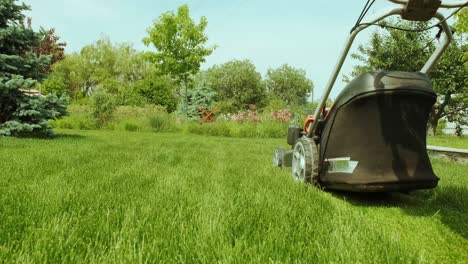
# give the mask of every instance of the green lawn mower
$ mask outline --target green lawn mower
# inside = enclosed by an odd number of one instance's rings
[[[361,23],[362,18],[372,5],[368,1],[356,25],[352,30],[316,110],[313,115],[308,116],[303,127],[292,125],[288,128],[288,144],[293,148],[287,152],[284,148],[276,148],[273,157],[273,164],[278,167],[291,167],[293,177],[299,181],[313,184],[324,189],[363,192],[404,192],[420,189],[431,189],[437,186],[439,179],[434,173],[426,150],[426,137],[428,116],[437,98],[427,74],[449,45],[452,39],[452,30],[447,23],[447,19],[437,9],[442,8],[464,8],[468,3],[443,3],[438,0],[389,0],[400,6],[384,12],[368,22]],[[439,19],[438,25],[445,33],[440,44],[419,72],[411,72],[380,70],[365,73],[352,80],[341,92],[330,109],[325,109],[326,102],[350,48],[357,34],[364,29],[379,22],[385,18],[394,15],[400,15],[402,19],[413,21],[427,21],[433,18]]]

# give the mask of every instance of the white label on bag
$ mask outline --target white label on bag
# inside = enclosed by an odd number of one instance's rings
[[[328,168],[327,172],[330,173],[347,173],[352,174],[357,166],[358,165],[358,161],[352,161],[350,157],[342,157],[340,158],[336,158],[328,159],[324,160],[328,163]]]

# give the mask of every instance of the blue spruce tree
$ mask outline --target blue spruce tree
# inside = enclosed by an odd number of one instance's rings
[[[23,22],[25,18],[21,11],[28,10],[27,6],[23,4],[17,4],[15,0],[0,0],[0,136],[48,136],[53,134],[52,130],[47,120],[61,117],[66,114],[66,108],[67,100],[63,97],[59,98],[53,94],[45,95],[39,95],[28,92],[32,87],[46,77],[43,69],[48,67],[50,63],[50,56],[39,56],[34,53],[34,49],[40,42],[41,38],[41,34],[33,31],[30,27],[26,28]]]

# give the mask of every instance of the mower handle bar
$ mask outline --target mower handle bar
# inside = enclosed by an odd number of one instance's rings
[[[314,113],[315,120],[310,123],[307,132],[307,137],[312,138],[318,123],[321,119],[322,110],[326,104],[326,102],[337,78],[340,71],[354,40],[358,33],[371,25],[376,23],[390,16],[397,15],[402,15],[405,11],[405,6],[400,6],[400,7],[387,10],[368,21],[357,26],[350,34],[345,44],[345,46],[328,82],[323,95]],[[442,28],[446,36],[441,40],[439,45],[420,71],[421,73],[428,74],[432,68],[451,42],[453,38],[451,29],[446,20],[445,16],[441,12],[436,12],[432,17],[439,20]],[[403,0],[389,0],[393,2],[408,2]],[[466,5],[466,2],[462,4],[462,6]]]
[[[447,3],[441,2],[443,3],[439,6],[441,7],[446,8],[457,8],[465,6],[468,2],[466,1],[460,1],[458,2]],[[408,0],[388,0],[391,2],[398,4],[406,5],[408,2]]]

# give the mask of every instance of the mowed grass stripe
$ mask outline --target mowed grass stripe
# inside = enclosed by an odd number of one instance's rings
[[[397,194],[358,195],[324,192],[293,181],[288,171],[271,167],[271,154],[275,145],[284,145],[284,140],[268,139],[240,139],[174,134],[136,133],[62,130],[62,136],[52,140],[0,138],[0,259],[7,261],[52,262],[64,261],[91,262],[268,262],[387,262],[453,263],[468,260],[467,223],[467,166],[435,160],[434,167],[442,181],[436,190],[415,192],[409,195]]]

